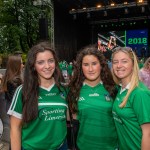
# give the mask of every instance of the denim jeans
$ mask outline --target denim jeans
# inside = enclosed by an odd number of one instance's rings
[[[58,150],[67,150],[68,148],[67,142],[66,140]]]

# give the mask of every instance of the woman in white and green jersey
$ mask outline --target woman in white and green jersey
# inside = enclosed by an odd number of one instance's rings
[[[117,139],[117,135],[113,118],[112,113],[113,98],[115,97],[115,84],[105,58],[101,52],[93,45],[89,45],[81,50],[77,56],[75,65],[74,66],[74,73],[71,80],[69,87],[70,87],[68,95],[68,99],[70,103],[71,110],[79,121],[79,128],[77,136],[77,148],[80,150],[115,150],[118,144]]]
[[[119,87],[119,90],[114,103],[113,108],[113,114],[117,131],[118,135],[119,143],[119,150],[150,150],[150,92],[146,86],[143,83],[139,82],[138,72],[139,72],[138,68],[138,64],[136,56],[130,47],[119,47],[114,50],[114,51],[112,55],[112,70],[114,78],[114,80]]]
[[[65,99],[65,95],[64,88],[60,86],[61,78],[61,73],[59,69],[57,57],[55,53],[51,48],[49,43],[45,41],[46,42],[41,42],[32,47],[28,53],[27,61],[25,66],[24,77],[24,81],[23,85],[19,86],[16,91],[14,95],[12,103],[8,111],[10,118],[11,132],[10,130],[11,146],[12,150],[29,150],[67,150],[66,141],[66,136],[67,132],[66,127],[66,116],[67,104]]]

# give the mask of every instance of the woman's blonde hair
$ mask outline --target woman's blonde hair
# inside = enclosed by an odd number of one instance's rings
[[[113,64],[113,59],[115,54],[119,52],[122,52],[128,55],[132,61],[133,63],[133,69],[130,82],[130,86],[126,96],[124,97],[123,102],[118,106],[122,108],[125,107],[126,104],[129,97],[131,93],[135,88],[136,87],[138,86],[139,80],[139,74],[138,76],[139,70],[138,61],[137,57],[134,52],[133,52],[131,48],[127,47],[119,47],[115,48],[112,54],[112,66]],[[120,84],[120,80],[114,73],[113,68],[112,71],[113,78],[116,84]]]

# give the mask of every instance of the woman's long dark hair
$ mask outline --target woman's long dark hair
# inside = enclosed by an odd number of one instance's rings
[[[23,110],[23,122],[26,123],[36,118],[38,114],[38,105],[39,87],[40,83],[37,72],[36,71],[34,68],[36,59],[38,53],[46,51],[50,51],[52,53],[55,60],[55,65],[56,67],[53,75],[55,82],[55,83],[59,90],[60,90],[60,84],[62,77],[59,67],[58,63],[58,59],[54,50],[52,50],[50,45],[49,43],[45,41],[46,42],[41,42],[32,47],[28,52],[27,61],[25,65],[24,78],[24,82],[22,92]]]
[[[68,102],[69,100],[70,107],[73,113],[77,112],[78,111],[77,104],[79,98],[80,92],[80,90],[82,86],[85,79],[84,75],[82,71],[82,65],[83,57],[87,55],[92,55],[98,58],[99,61],[101,66],[101,72],[100,76],[104,86],[108,92],[109,92],[110,96],[114,98],[116,93],[115,87],[115,83],[114,83],[112,75],[110,69],[109,69],[105,58],[103,54],[97,49],[95,45],[90,45],[82,49],[81,50],[78,55],[77,55],[75,64],[74,65],[74,69],[72,78],[69,85],[69,92],[67,98]]]
[[[22,64],[21,59],[21,57],[19,56],[14,55],[10,55],[8,58],[6,69],[6,70],[2,83],[2,88],[5,93],[7,90],[7,84],[8,82],[12,82],[16,78],[21,79],[17,82],[20,82],[20,84],[22,83],[21,74],[21,62]]]

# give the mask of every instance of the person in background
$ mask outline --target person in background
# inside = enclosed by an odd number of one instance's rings
[[[55,52],[51,48],[50,44],[45,41],[38,43],[31,48],[28,53],[27,60],[25,67],[24,74],[24,81],[23,85],[19,86],[16,91],[14,95],[12,103],[7,113],[10,115],[10,119],[11,131],[10,129],[11,146],[12,150],[25,150],[29,149],[38,150],[67,150],[66,136],[67,132],[66,123],[66,119],[67,103],[65,99],[65,90],[60,84],[62,78],[58,63],[58,59]]]
[[[119,47],[114,50],[114,51],[112,55],[112,71],[114,79],[114,80],[118,86],[119,90],[113,105],[113,114],[116,127],[118,135],[119,145],[119,150],[150,150],[150,92],[146,86],[141,82],[140,83],[138,74],[139,72],[138,67],[138,63],[137,58],[135,54],[130,47]]]
[[[2,90],[3,90],[5,94],[6,106],[6,112],[7,112],[9,108],[12,101],[13,96],[17,87],[23,83],[23,80],[21,76],[23,69],[24,66],[22,62],[22,58],[19,56],[14,55],[10,55],[8,58],[6,69],[5,76],[4,74],[2,85]]]
[[[148,59],[147,57],[146,63],[145,61],[144,65],[142,69],[140,69],[139,73],[139,77],[142,82],[150,89],[150,57]]]
[[[16,56],[22,57],[23,52],[19,51],[15,51],[14,54]]]
[[[69,85],[69,92],[67,97],[74,119],[79,120],[79,128],[77,136],[77,148],[80,150],[115,150],[117,147],[117,135],[113,118],[112,113],[113,98],[115,97],[115,84],[112,77],[110,69],[109,69],[105,58],[103,54],[93,45],[89,45],[80,51],[76,58],[76,62],[74,66],[74,72]]]
[[[68,69],[69,81],[71,79],[73,72],[73,63],[71,61],[68,65],[67,71]]]

